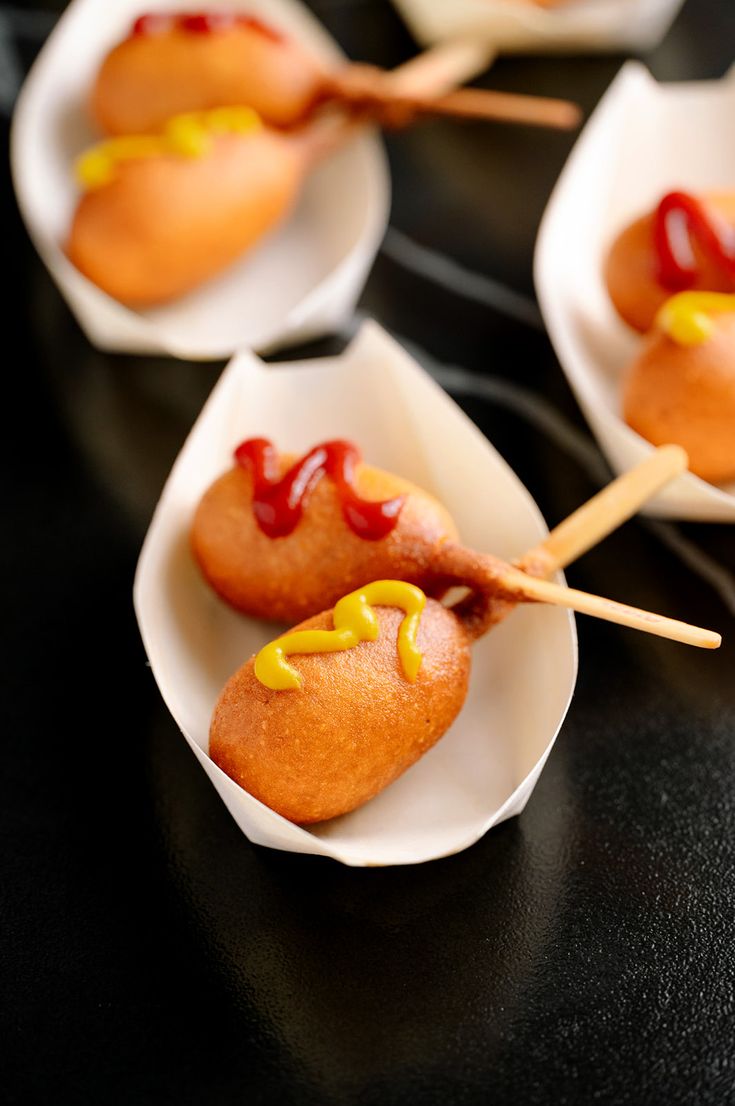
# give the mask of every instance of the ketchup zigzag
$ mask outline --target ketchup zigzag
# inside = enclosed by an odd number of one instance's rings
[[[383,501],[366,501],[358,495],[354,487],[355,467],[361,459],[360,451],[349,441],[333,440],[317,445],[280,477],[277,451],[268,439],[254,438],[243,442],[235,449],[235,458],[238,464],[253,476],[253,511],[259,527],[269,538],[285,537],[294,531],[300,520],[311,492],[325,475],[335,484],[345,522],[356,535],[365,540],[381,540],[395,528],[406,496],[399,496]]]

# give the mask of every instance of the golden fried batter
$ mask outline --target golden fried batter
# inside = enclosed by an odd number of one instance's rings
[[[230,679],[220,695],[211,724],[209,753],[213,760],[245,790],[288,819],[301,824],[314,823],[349,812],[378,794],[441,738],[459,712],[466,696],[470,665],[470,639],[461,620],[437,602],[429,599],[420,621],[417,642],[423,658],[415,683],[410,683],[403,674],[395,644],[403,612],[394,608],[376,607],[380,628],[378,639],[341,652],[294,656],[290,660],[304,679],[300,689],[271,691],[255,678],[252,658]],[[311,618],[295,629],[332,629],[332,610]]]

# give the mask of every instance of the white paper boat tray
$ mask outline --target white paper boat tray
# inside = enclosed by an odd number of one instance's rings
[[[603,260],[614,237],[633,219],[653,208],[664,194],[678,188],[698,193],[735,187],[735,147],[730,139],[735,111],[735,68],[721,81],[657,84],[641,64],[630,61],[624,66],[585,127],[559,179],[542,220],[535,253],[535,283],[544,320],[559,359],[584,414],[613,470],[618,474],[639,462],[654,448],[622,421],[620,394],[621,372],[639,350],[642,339],[617,318],[603,283]],[[715,486],[689,473],[680,476],[644,508],[647,513],[676,519],[735,522],[735,485]]]
[[[342,357],[266,367],[252,354],[242,353],[228,366],[203,410],[173,468],[150,527],[139,562],[135,586],[135,606],[144,643],[161,693],[183,734],[241,829],[252,841],[280,849],[325,855],[355,866],[414,863],[453,853],[473,843],[496,823],[523,810],[569,706],[576,679],[577,651],[573,617],[562,609],[530,605],[519,609],[474,647],[469,697],[459,718],[435,748],[379,796],[355,812],[307,830],[291,824],[242,790],[207,757],[209,721],[218,693],[230,675],[280,629],[242,616],[224,605],[203,582],[189,552],[187,535],[195,506],[206,487],[231,464],[232,449],[246,436],[268,436],[282,449],[297,453],[327,438],[345,437],[359,444],[367,461],[402,475],[435,494],[451,510],[465,544],[511,559],[538,544],[547,532],[537,508],[520,482],[473,424],[411,358],[375,324],[366,324]]]
[[[338,328],[351,315],[387,225],[390,197],[387,163],[379,138],[366,132],[311,173],[290,219],[218,278],[170,304],[141,312],[124,307],[87,280],[65,257],[62,247],[78,197],[72,171],[75,156],[99,138],[91,128],[84,105],[97,68],[109,48],[124,35],[145,6],[141,0],[73,0],[39,55],[19,96],[12,127],[11,164],[18,202],[33,242],[90,341],[101,349],[134,353],[165,353],[192,360],[225,358],[239,348],[272,349],[315,337]],[[230,6],[258,14],[286,31],[327,63],[341,60],[339,50],[320,25],[297,0],[227,0]],[[182,7],[176,0],[159,0],[157,11]],[[205,0],[198,7],[218,7],[216,0]]]
[[[642,51],[652,49],[665,34],[682,5],[683,0],[572,0],[567,4],[548,10],[523,0],[393,0],[417,40],[424,45],[455,37],[483,38],[499,52],[521,52],[538,53],[600,51]]]

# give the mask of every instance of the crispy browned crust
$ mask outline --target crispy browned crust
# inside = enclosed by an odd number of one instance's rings
[[[364,540],[353,533],[343,519],[337,494],[331,481],[324,477],[313,491],[297,528],[287,537],[271,539],[259,529],[252,508],[252,478],[242,468],[232,468],[207,490],[196,511],[191,532],[192,551],[205,577],[222,598],[241,611],[259,617],[293,623],[331,606],[343,595],[374,580],[384,578],[402,579],[422,586],[437,550],[458,537],[451,517],[437,500],[408,482],[376,468],[360,464],[355,475],[358,493],[368,500],[383,500],[405,493],[406,499],[394,531],[379,541]],[[282,471],[286,471],[293,458],[281,457]]]
[[[655,445],[675,442],[687,450],[691,470],[708,481],[717,483],[735,479],[735,314],[716,316],[715,334],[700,346],[682,347],[657,330],[648,336],[641,353],[630,367],[625,381],[623,400],[625,418],[631,427]]]
[[[337,653],[297,656],[290,660],[303,676],[303,686],[297,690],[270,691],[255,679],[252,658],[227,683],[216,706],[210,732],[210,757],[232,778],[255,797],[290,820],[305,825],[349,812],[375,796],[437,742],[458,714],[465,699],[470,667],[469,641],[461,622],[438,603],[429,599],[421,620],[417,641],[424,657],[415,683],[409,683],[403,675],[396,648],[397,632],[404,612],[379,606],[380,637],[374,642],[363,642],[353,649]],[[296,628],[332,629],[332,611],[325,611]]]
[[[613,242],[604,264],[604,278],[610,296],[617,311],[628,325],[642,333],[649,331],[659,309],[672,293],[660,285],[657,278],[656,260],[653,247],[653,215],[649,214],[630,224]],[[720,291],[732,291],[732,284],[699,249],[694,241],[693,248],[701,268],[700,275],[693,290]],[[735,195],[714,193],[705,197],[708,203],[731,223],[735,225]]]

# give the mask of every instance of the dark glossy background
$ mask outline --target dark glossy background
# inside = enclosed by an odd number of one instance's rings
[[[3,456],[2,939],[4,972],[0,1086],[7,1103],[112,1106],[144,1104],[389,1104],[682,1103],[704,1106],[734,1102],[735,540],[732,527],[631,523],[569,571],[571,583],[720,629],[727,644],[713,655],[580,619],[580,679],[568,720],[526,811],[459,856],[412,869],[364,871],[254,847],[242,836],[186,747],[157,693],[133,620],[131,585],[137,554],[164,477],[222,366],[104,355],[89,347],[35,254],[18,219],[6,173],[4,257],[10,280],[5,326]],[[537,221],[574,138],[519,129],[434,123],[388,140],[394,180],[393,228],[519,293],[509,300],[480,280],[468,284],[475,300],[412,268],[405,240],[393,233],[376,264],[360,305],[417,350],[507,458],[553,524],[599,487],[607,472],[569,393],[532,301],[531,258]],[[646,60],[660,79],[719,77],[735,53],[735,6],[731,0],[689,0],[668,39]],[[313,7],[352,56],[392,65],[409,56],[412,40],[384,0],[315,0]],[[623,59],[580,58],[501,60],[482,84],[571,96],[591,110]],[[8,98],[63,5],[50,3],[42,9],[0,9],[1,92]],[[338,350],[344,337],[309,348],[309,353]]]

